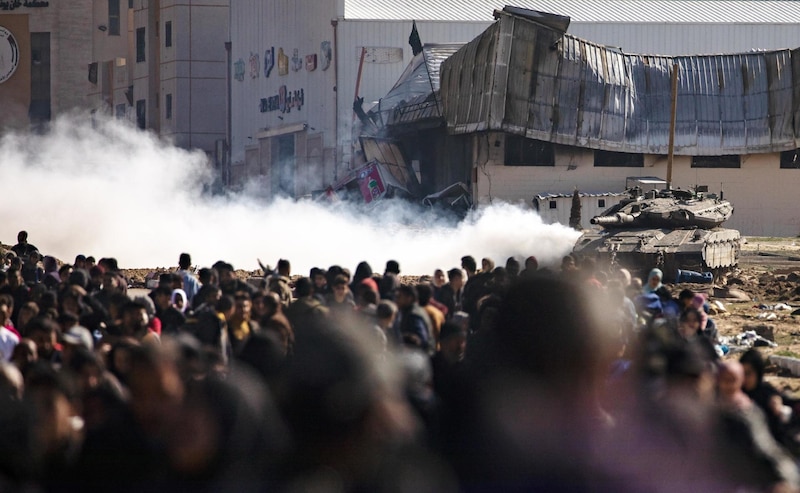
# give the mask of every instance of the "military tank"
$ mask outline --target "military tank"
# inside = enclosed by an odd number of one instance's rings
[[[639,186],[628,189],[629,196],[600,215],[592,218],[591,224],[603,227],[583,234],[574,247],[575,253],[595,257],[600,265],[628,268],[632,273],[642,274],[657,266],[664,272],[664,281],[675,282],[681,271],[710,272],[716,275],[735,266],[738,261],[741,237],[739,231],[719,227],[722,223],[731,217],[734,209],[730,202],[707,192],[707,187],[700,187],[690,190],[652,190],[644,194]]]

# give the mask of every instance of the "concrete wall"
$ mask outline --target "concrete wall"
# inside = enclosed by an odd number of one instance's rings
[[[665,156],[645,155],[644,167],[594,167],[594,152],[587,149],[556,147],[555,166],[504,166],[504,137],[499,134],[490,134],[490,139],[478,138],[475,164],[477,181],[474,192],[478,202],[485,204],[500,200],[530,206],[534,195],[550,193],[571,193],[576,186],[582,193],[623,192],[627,176],[657,176],[665,179],[667,172],[667,160]],[[724,226],[741,230],[744,235],[767,236],[795,236],[800,234],[800,210],[797,206],[797,189],[800,184],[800,169],[781,169],[779,153],[742,156],[740,169],[702,168],[691,168],[691,156],[676,156],[673,169],[673,186],[686,189],[696,184],[709,186],[709,192],[716,193],[724,189],[724,197],[732,202],[735,208],[734,216]]]

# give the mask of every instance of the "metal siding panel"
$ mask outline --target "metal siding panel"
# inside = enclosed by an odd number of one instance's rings
[[[557,124],[556,119],[558,86],[559,82],[558,78],[562,57],[558,44],[563,37],[549,31],[542,31],[540,35],[545,37],[535,50],[535,58],[542,61],[533,66],[539,66],[538,72],[533,69],[531,75],[533,82],[531,89],[530,104],[527,108],[528,112],[529,128],[538,132],[538,138],[546,138],[553,133],[553,129]]]
[[[580,55],[577,42],[574,38],[564,37],[561,44],[561,61],[559,68],[556,98],[556,107],[553,133],[556,141],[569,142],[575,142],[577,137],[578,117],[578,110],[575,102],[580,100],[580,76],[581,72]]]
[[[695,94],[699,94],[702,82],[702,79],[697,72],[698,66],[695,59],[685,59],[685,63],[680,65],[679,92],[677,104],[676,142],[676,146],[682,146],[687,149],[692,149],[697,147],[698,143],[698,108],[696,104]]]
[[[514,43],[510,46],[511,50],[509,60],[507,89],[505,99],[505,114],[504,123],[511,132],[524,135],[528,126],[529,105],[536,106],[536,68],[542,63],[534,58],[538,55],[537,34],[538,30],[530,28],[528,23],[517,23],[513,30]],[[536,129],[536,121],[531,122],[532,128]]]

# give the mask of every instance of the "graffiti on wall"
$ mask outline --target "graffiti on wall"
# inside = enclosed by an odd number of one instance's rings
[[[254,79],[259,77],[260,71],[260,58],[258,53],[251,53],[249,59],[249,69],[250,77]]]
[[[245,74],[245,63],[243,59],[239,58],[234,64],[234,78],[239,81],[243,81]]]
[[[278,75],[283,76],[287,75],[289,70],[289,57],[284,53],[283,48],[279,48],[277,60],[278,66]]]
[[[330,41],[323,41],[320,46],[321,62],[321,67],[323,71],[328,69],[330,65],[332,58],[332,50]]]
[[[292,109],[301,110],[304,103],[304,89],[300,89],[292,91],[288,90],[286,86],[282,85],[279,89],[278,94],[260,100],[259,106],[260,112],[264,113],[276,111],[283,113],[290,113]]]
[[[275,52],[274,47],[270,47],[269,49],[265,50],[264,59],[264,77],[268,78],[275,64]]]
[[[299,51],[296,47],[293,51],[293,55],[291,60],[291,64],[292,70],[296,72],[302,69],[303,65],[303,58],[299,56]]]
[[[317,66],[317,54],[310,54],[305,56],[305,66],[307,71],[312,72],[316,70]]]

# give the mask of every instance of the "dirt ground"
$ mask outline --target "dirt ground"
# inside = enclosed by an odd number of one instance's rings
[[[759,326],[774,334],[774,341],[779,345],[775,348],[765,347],[760,348],[765,355],[775,354],[800,358],[800,315],[791,315],[795,310],[800,309],[800,238],[766,238],[748,237],[741,251],[739,268],[717,281],[713,288],[705,287],[711,301],[720,301],[727,311],[713,315],[722,337],[734,337],[745,330],[752,330]],[[771,366],[768,371],[767,379],[777,387],[795,396],[800,396],[800,378],[792,377],[786,372],[780,372],[778,367]],[[747,294],[750,300],[735,300],[724,297],[739,292]],[[774,309],[779,304],[786,305],[792,309]],[[728,357],[739,357],[732,345],[734,352]]]

